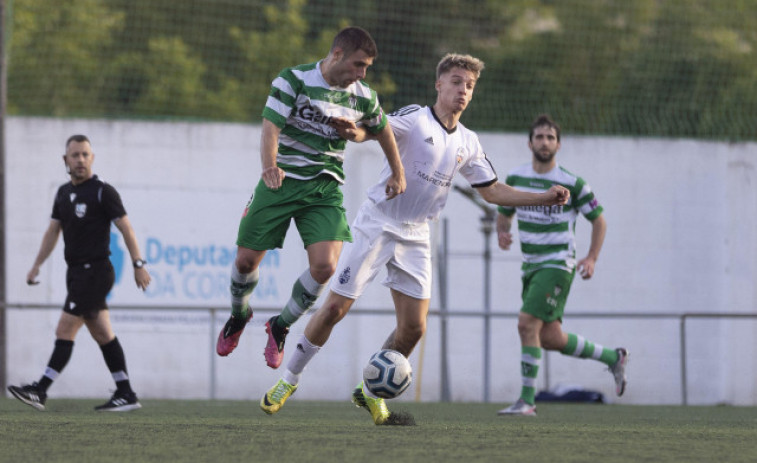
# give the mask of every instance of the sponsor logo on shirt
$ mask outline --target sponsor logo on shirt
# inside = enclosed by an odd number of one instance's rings
[[[319,107],[308,104],[297,107],[295,114],[295,122],[298,128],[307,131],[318,133],[325,137],[330,137],[334,136],[338,137],[338,133],[335,129],[328,125],[331,120],[331,117],[323,113]]]
[[[426,173],[427,164],[422,162],[414,162],[414,176],[422,180],[433,184],[439,187],[451,187],[453,175],[449,175],[435,170],[432,174]]]
[[[554,214],[562,214],[564,207],[563,205],[554,205],[552,206],[519,206],[518,210],[533,212],[542,213],[545,215],[550,216]]]
[[[435,176],[431,176],[426,173],[419,170],[416,175],[421,179],[425,181],[433,184],[440,187],[450,187],[452,182],[447,179],[440,179]]]
[[[331,121],[331,117],[323,113],[318,107],[308,104],[301,106],[297,109],[297,116],[301,119],[307,121],[323,124],[327,124]]]

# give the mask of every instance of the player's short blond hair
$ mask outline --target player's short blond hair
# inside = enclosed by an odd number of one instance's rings
[[[485,67],[484,62],[470,55],[447,53],[440,61],[437,66],[436,73],[436,78],[439,79],[441,75],[449,71],[453,68],[460,68],[472,72],[478,80],[481,72]]]

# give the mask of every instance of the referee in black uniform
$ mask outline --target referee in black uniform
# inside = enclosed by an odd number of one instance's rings
[[[66,141],[66,152],[63,159],[71,181],[61,186],[56,195],[49,227],[45,233],[35,262],[27,276],[27,284],[32,285],[38,284],[39,268],[52,252],[62,230],[63,234],[65,259],[68,266],[66,280],[68,292],[56,330],[55,347],[44,373],[39,382],[21,386],[9,386],[8,390],[19,400],[39,410],[44,410],[48,388],[61,372],[71,357],[75,337],[82,325],[86,325],[91,335],[100,347],[107,366],[116,384],[116,391],[108,402],[95,408],[101,411],[130,411],[141,407],[130,384],[123,350],[111,326],[106,298],[114,283],[115,273],[109,258],[110,224],[112,220],[121,233],[132,259],[136,284],[143,290],[149,285],[151,279],[142,259],[136,237],[116,189],[91,173],[94,156],[89,139],[84,135],[73,135]]]

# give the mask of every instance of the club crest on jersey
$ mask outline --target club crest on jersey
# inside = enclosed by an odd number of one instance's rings
[[[340,284],[345,284],[350,281],[351,276],[351,272],[350,267],[348,267],[339,275],[338,280]]]
[[[459,147],[457,151],[456,158],[457,163],[460,164],[463,160],[465,156],[467,151],[466,150],[464,147]]]
[[[79,203],[75,205],[75,213],[78,218],[82,218],[86,215],[87,205],[84,203]]]

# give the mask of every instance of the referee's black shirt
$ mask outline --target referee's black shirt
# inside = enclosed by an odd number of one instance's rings
[[[65,260],[69,266],[73,266],[105,259],[110,255],[110,222],[127,214],[116,189],[93,175],[93,177],[78,185],[69,182],[61,186],[58,190],[53,207],[52,218],[61,222],[63,234]]]

